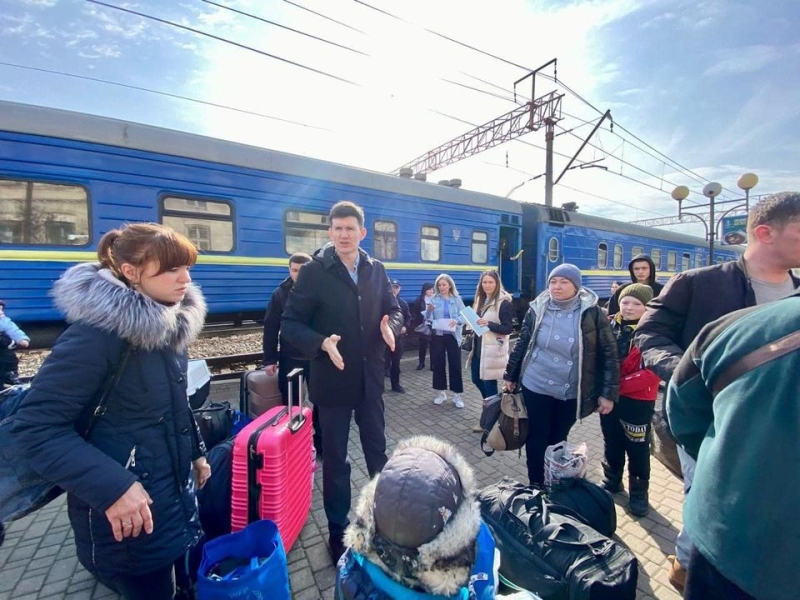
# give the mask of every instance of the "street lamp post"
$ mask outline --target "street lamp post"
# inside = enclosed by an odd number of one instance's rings
[[[689,195],[689,189],[685,186],[677,186],[671,193],[672,198],[678,202],[678,216],[680,220],[683,215],[691,216],[699,220],[704,226],[709,246],[709,255],[708,264],[713,266],[717,227],[718,223],[715,222],[715,199],[722,191],[721,183],[711,182],[704,186],[703,195],[709,198],[709,221],[697,214],[682,211],[682,201]],[[758,182],[758,177],[752,173],[746,173],[738,180],[737,185],[745,191],[745,201],[744,208],[749,215],[749,192]],[[723,213],[720,222],[724,216],[734,210],[741,209],[741,204]]]

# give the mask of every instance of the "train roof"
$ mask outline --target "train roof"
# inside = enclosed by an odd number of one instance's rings
[[[524,213],[535,212],[538,220],[548,221],[552,223],[566,223],[606,231],[630,235],[637,235],[649,238],[696,245],[706,245],[707,241],[700,237],[639,225],[588,214],[575,212],[553,207],[549,208],[541,205],[531,203],[524,205]],[[737,252],[743,252],[745,247],[737,245],[723,245],[725,249]]]
[[[128,149],[151,152],[204,161],[321,180],[416,197],[421,197],[520,214],[523,210],[518,202],[498,196],[403,178],[349,166],[249,145],[216,139],[205,136],[71,111],[4,101],[0,101],[0,131],[51,137],[106,145]]]

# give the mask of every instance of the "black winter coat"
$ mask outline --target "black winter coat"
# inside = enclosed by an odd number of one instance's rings
[[[281,330],[281,320],[287,300],[292,291],[294,284],[291,277],[287,277],[273,292],[265,314],[263,333],[263,350],[264,354],[263,365],[274,365],[279,363],[279,334]],[[280,334],[280,353],[289,358],[302,359],[303,357],[299,350],[290,343],[284,336]]]
[[[638,254],[632,258],[628,265],[628,268],[630,273],[631,283],[621,284],[614,294],[609,300],[607,307],[607,311],[609,315],[613,315],[619,312],[619,300],[622,290],[632,283],[638,283],[633,271],[633,266],[635,262],[644,260],[648,262],[650,266],[650,276],[647,284],[653,291],[653,296],[657,297],[663,289],[664,285],[656,281],[656,266],[648,254]]]
[[[312,357],[309,381],[309,394],[318,405],[328,407],[352,407],[361,401],[370,401],[381,396],[384,390],[384,360],[386,346],[380,330],[382,316],[387,315],[396,339],[399,338],[403,318],[383,265],[361,249],[358,270],[358,286],[354,283],[333,247],[329,246],[315,255],[312,261],[303,267],[285,309],[282,324],[282,335],[286,338],[306,356]],[[342,336],[337,346],[344,362],[344,370],[337,369],[321,346],[325,338],[334,334]]]
[[[581,297],[581,314],[582,354],[579,358],[579,393],[577,406],[579,418],[584,418],[597,409],[598,396],[602,396],[613,402],[618,400],[620,370],[615,339],[606,315],[596,304],[597,295],[583,287],[579,293]],[[511,354],[503,379],[517,383],[521,382],[521,375],[529,360],[530,354],[535,344],[541,315],[550,299],[549,292],[546,291],[530,303],[530,307],[525,315],[519,337]]]
[[[199,539],[201,532],[195,500],[191,462],[205,453],[187,400],[187,344],[202,328],[206,306],[199,291],[191,285],[181,305],[168,307],[157,303],[115,280],[108,270],[98,270],[98,265],[84,264],[71,268],[54,287],[56,302],[73,324],[61,336],[34,379],[31,388],[17,414],[14,433],[27,448],[32,467],[68,492],[68,508],[79,560],[89,571],[111,578],[123,574],[143,574],[169,565]],[[152,499],[154,532],[116,542],[104,512],[136,481],[142,484]],[[88,442],[76,432],[75,424],[97,405],[106,383],[111,381],[128,346],[132,350],[116,386],[110,391],[105,414],[97,418]]]
[[[729,262],[678,273],[667,283],[660,295],[651,301],[635,332],[634,342],[640,349],[645,365],[665,381],[669,380],[685,351],[705,325],[736,310],[756,305],[755,294],[750,284],[744,259],[740,258],[734,262]],[[796,288],[800,285],[800,281],[790,273]]]

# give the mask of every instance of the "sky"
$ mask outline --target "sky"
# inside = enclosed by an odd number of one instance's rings
[[[0,99],[100,115],[224,139],[388,173],[444,143],[505,114],[531,99],[531,78],[514,88],[514,82],[556,58],[536,76],[535,96],[563,94],[554,140],[554,178],[558,178],[605,111],[611,112],[552,191],[554,206],[576,201],[581,212],[628,221],[674,216],[678,206],[669,194],[679,184],[691,190],[683,208],[704,214],[709,201],[701,192],[707,182],[720,182],[725,211],[744,195],[736,184],[742,173],[755,172],[760,180],[750,196],[800,189],[800,32],[800,3],[777,0],[606,0],[602,1],[446,0],[143,0],[0,0]],[[428,182],[460,177],[463,187],[529,202],[544,203],[545,133],[543,128],[428,174]],[[673,230],[703,235],[702,224],[671,226]]]

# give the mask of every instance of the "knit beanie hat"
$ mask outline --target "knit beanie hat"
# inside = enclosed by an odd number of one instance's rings
[[[652,288],[648,285],[636,283],[633,283],[624,287],[620,293],[618,300],[622,300],[626,296],[632,296],[641,302],[641,303],[646,305],[654,296]]]
[[[554,268],[550,273],[548,277],[548,282],[554,277],[562,277],[567,279],[575,286],[576,290],[580,290],[582,286],[582,275],[580,269],[575,265],[567,263],[564,263]]]

